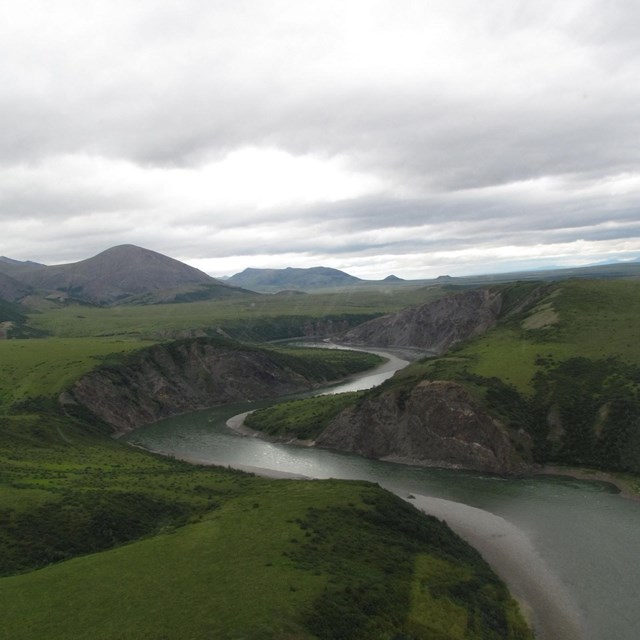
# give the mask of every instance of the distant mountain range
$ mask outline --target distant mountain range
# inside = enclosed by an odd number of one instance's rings
[[[69,300],[97,305],[107,305],[129,303],[148,303],[169,302],[226,297],[247,292],[219,281],[199,270],[156,252],[132,245],[121,245],[109,249],[91,258],[79,262],[61,265],[49,266],[31,262],[21,262],[4,257],[0,258],[0,297],[13,302],[29,293],[43,294],[52,299]]]
[[[229,278],[226,283],[261,292],[276,292],[284,290],[303,290],[352,286],[365,281],[336,269],[324,267],[300,268],[289,268],[280,269],[269,269],[249,268]]]
[[[571,278],[601,278],[640,277],[640,260],[608,263],[569,268],[555,268],[551,269],[455,277],[444,275],[432,279],[404,280],[392,274],[381,280],[368,280],[357,278],[339,270],[325,267],[270,269],[249,268],[228,278],[225,282],[258,292],[273,293],[284,291],[310,291],[319,289],[391,286],[399,286],[434,285],[456,287],[476,286],[523,280],[555,281]]]
[[[197,269],[159,253],[133,245],[119,245],[111,248],[91,258],[73,263],[50,266],[30,261],[19,261],[0,255],[0,300],[11,303],[20,302],[33,295],[63,302],[68,301],[104,306],[119,304],[150,304],[211,299],[259,293],[299,293],[316,290],[373,287],[429,286],[462,287],[484,285],[520,280],[555,280],[577,278],[640,277],[640,261],[594,265],[585,267],[459,277],[442,276],[428,280],[403,280],[393,275],[381,280],[364,280],[339,270],[325,267],[270,269],[248,268],[222,282]]]
[[[27,296],[30,291],[30,287],[29,287],[23,283],[7,274],[0,271],[0,300],[15,301]]]

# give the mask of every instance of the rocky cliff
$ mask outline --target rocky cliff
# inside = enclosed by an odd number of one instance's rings
[[[257,349],[222,346],[204,338],[165,345],[158,345],[143,351],[131,363],[101,367],[81,378],[60,398],[63,405],[82,405],[115,428],[118,435],[141,425],[182,413],[230,403],[278,396],[312,388],[316,383],[308,377],[288,366],[286,360]]]
[[[317,446],[359,454],[368,457],[412,464],[466,469],[503,474],[514,473],[522,469],[518,453],[504,427],[490,416],[469,394],[460,384],[447,381],[422,381],[409,390],[405,387],[390,389],[366,398],[338,415],[315,441]]]
[[[489,289],[475,289],[447,296],[425,304],[369,321],[345,333],[339,340],[346,344],[391,347],[417,347],[437,353],[441,353],[456,343],[473,336],[483,333],[496,324],[502,307],[502,293]]]

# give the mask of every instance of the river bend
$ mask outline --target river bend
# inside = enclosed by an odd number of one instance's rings
[[[640,503],[624,498],[609,484],[558,477],[504,478],[469,472],[399,465],[326,450],[271,443],[258,438],[242,437],[225,425],[232,416],[276,401],[233,405],[187,414],[142,427],[126,435],[125,440],[154,451],[197,462],[316,478],[356,479],[374,481],[404,497],[412,496],[417,506],[441,518],[476,547],[507,582],[513,593],[531,607],[536,637],[542,640],[636,640],[640,635],[640,565],[637,555],[640,544]],[[376,386],[408,362],[395,356],[380,368],[333,388],[331,392]]]

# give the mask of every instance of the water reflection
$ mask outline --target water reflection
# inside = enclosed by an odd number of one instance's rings
[[[567,590],[586,623],[585,640],[637,640],[640,627],[640,608],[637,604],[640,587],[640,564],[637,560],[637,551],[640,547],[640,504],[620,497],[608,484],[550,477],[506,479],[479,473],[405,466],[324,450],[269,443],[256,438],[239,436],[225,426],[226,420],[239,413],[271,403],[265,402],[234,405],[190,414],[143,427],[125,437],[128,441],[152,450],[196,461],[243,468],[256,467],[316,478],[335,478],[365,480],[376,482],[402,495],[412,493],[464,504],[497,516],[524,535],[533,555],[538,554],[555,574],[543,589],[559,581]],[[474,528],[474,520],[462,524]]]

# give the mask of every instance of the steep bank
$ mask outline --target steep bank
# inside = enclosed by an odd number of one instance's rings
[[[118,435],[145,424],[178,414],[240,401],[248,401],[284,395],[309,389],[338,376],[330,366],[318,366],[296,357],[226,341],[201,338],[154,346],[140,352],[125,363],[102,366],[78,380],[59,400],[69,410],[75,405],[81,405],[115,428]]]
[[[411,388],[392,388],[365,398],[340,413],[316,439],[316,446],[335,449],[374,458],[414,464],[468,469],[502,474],[522,471],[524,466],[506,429],[480,406],[461,385],[446,381],[424,381]]]
[[[476,289],[444,297],[428,303],[368,321],[345,333],[340,339],[341,343],[355,345],[366,345],[386,347],[414,347],[438,353],[442,353],[455,344],[470,337],[484,333],[497,323],[502,307],[502,295],[499,291],[490,289]]]

